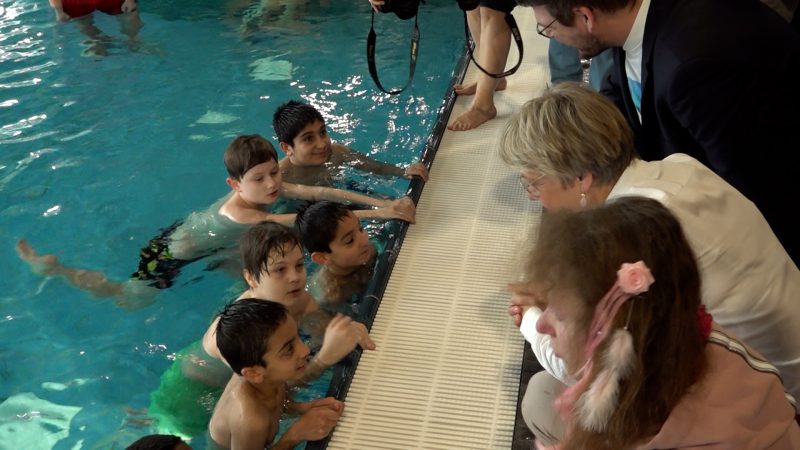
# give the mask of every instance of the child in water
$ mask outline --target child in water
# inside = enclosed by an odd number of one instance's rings
[[[314,275],[311,284],[311,289],[322,305],[334,310],[343,310],[342,305],[354,296],[365,291],[372,277],[377,253],[375,246],[370,241],[369,236],[362,226],[357,216],[345,206],[330,202],[318,202],[298,212],[296,227],[301,237],[303,245],[311,255],[311,259],[321,267]]]
[[[217,345],[223,358],[228,362],[235,373],[226,386],[209,423],[209,434],[214,443],[224,448],[241,449],[292,449],[303,441],[323,439],[337,423],[345,404],[331,397],[304,403],[295,403],[289,397],[286,384],[302,376],[305,371],[309,349],[299,338],[295,321],[283,305],[270,301],[255,299],[241,299],[227,307],[221,314],[215,331]],[[273,445],[280,417],[285,414],[302,414]]]
[[[321,348],[307,364],[302,375],[288,382],[292,385],[306,384],[321,375],[323,371],[349,354],[357,345],[370,350],[375,348],[364,325],[344,316],[332,317],[319,309],[318,305],[305,289],[306,275],[303,253],[297,234],[291,229],[277,223],[267,221],[252,226],[242,238],[240,247],[244,278],[249,287],[239,298],[270,299],[283,305],[300,329],[311,338],[311,342],[322,341]],[[223,387],[233,373],[223,360],[216,343],[217,317],[205,333],[203,339],[178,352],[172,366],[162,375],[159,388],[152,393],[148,415],[157,420],[157,431],[188,437],[196,436],[204,432]]]
[[[246,135],[236,137],[225,152],[224,161],[229,175],[227,182],[232,192],[216,201],[207,210],[194,213],[164,230],[141,250],[138,270],[125,282],[109,281],[103,272],[68,267],[61,264],[55,255],[38,255],[26,240],[20,240],[17,245],[17,253],[36,273],[64,278],[69,283],[98,297],[113,297],[119,306],[130,309],[140,308],[154,302],[153,288],[163,289],[171,286],[184,265],[236,247],[237,240],[252,224],[265,220],[270,220],[291,225],[296,214],[286,214],[284,203],[287,199],[308,200],[330,200],[338,202],[361,204],[377,208],[355,211],[360,217],[404,220],[414,223],[415,206],[409,198],[394,200],[377,199],[353,192],[330,188],[305,186],[282,182],[276,151],[268,141],[259,135]]]
[[[294,183],[308,185],[331,186],[338,174],[347,166],[351,166],[360,171],[383,176],[400,176],[408,178],[416,176],[427,182],[429,170],[421,163],[411,164],[404,168],[374,160],[366,155],[343,145],[331,141],[323,118],[319,111],[311,105],[294,101],[290,101],[278,107],[273,116],[273,128],[278,138],[281,149],[287,156],[280,160],[279,167],[285,180]]]

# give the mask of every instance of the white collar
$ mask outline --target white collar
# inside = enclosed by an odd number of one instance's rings
[[[625,52],[639,51],[642,45],[647,15],[650,4],[650,0],[642,0],[642,1],[635,20],[630,32],[622,47]]]

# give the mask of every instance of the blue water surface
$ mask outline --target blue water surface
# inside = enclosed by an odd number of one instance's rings
[[[463,26],[456,2],[431,0],[421,7],[421,44],[414,86],[395,98],[376,91],[366,68],[365,37],[369,27],[369,4],[364,0],[266,2],[268,10],[248,1],[141,1],[139,7],[144,27],[132,52],[116,18],[96,13],[93,23],[108,36],[106,57],[87,55],[90,44],[75,23],[57,24],[45,0],[3,0],[0,9],[0,268],[0,448],[12,450],[121,448],[150,431],[145,420],[150,395],[176,352],[201,336],[214,312],[242,290],[234,279],[195,263],[186,269],[173,288],[161,292],[155,305],[133,312],[123,311],[109,301],[95,299],[59,279],[36,276],[15,254],[16,241],[25,238],[40,252],[56,254],[65,265],[105,271],[110,279],[123,281],[136,269],[139,249],[162,228],[228,193],[221,154],[237,134],[261,133],[274,142],[270,117],[277,106],[290,99],[302,99],[320,108],[334,139],[385,161],[405,165],[418,157],[435,122],[463,43]],[[385,85],[398,85],[406,81],[410,24],[387,14],[377,17],[379,69]],[[405,193],[407,180],[373,180],[372,190],[394,197]]]

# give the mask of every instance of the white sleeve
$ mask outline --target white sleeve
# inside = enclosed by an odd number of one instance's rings
[[[539,308],[532,306],[524,314],[520,327],[520,331],[524,337],[530,344],[534,354],[542,367],[552,376],[565,384],[571,384],[563,360],[555,355],[552,349],[550,336],[540,333],[536,329],[536,323],[543,312]]]

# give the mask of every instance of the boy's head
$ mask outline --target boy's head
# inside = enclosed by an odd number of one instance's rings
[[[139,439],[127,447],[126,450],[191,450],[191,447],[183,441],[180,437],[172,435],[148,435]]]
[[[259,135],[242,135],[234,139],[225,151],[224,162],[229,175],[226,181],[228,185],[248,202],[261,205],[267,205],[275,202],[280,194],[281,178],[277,163],[277,154],[271,143]]]
[[[216,329],[216,342],[221,354],[235,372],[253,383],[281,383],[298,378],[304,371],[309,349],[299,338],[296,324],[283,305],[268,300],[254,299],[241,299],[229,305],[221,312]]]
[[[295,225],[304,246],[310,253],[313,261],[321,265],[333,265],[339,268],[349,269],[364,265],[371,259],[374,253],[374,247],[370,244],[368,235],[353,212],[343,205],[338,203],[327,201],[320,201],[300,210],[297,215]]]
[[[293,164],[304,166],[314,166],[321,165],[329,160],[331,152],[331,140],[328,135],[324,120],[320,112],[310,105],[292,100],[280,106],[273,115],[273,128],[278,138],[281,149]]]
[[[284,304],[303,295],[307,276],[305,265],[304,256],[297,233],[292,229],[277,223],[269,221],[264,221],[250,227],[240,240],[240,250],[244,277],[252,292],[256,297],[270,299]]]
[[[276,150],[270,142],[258,134],[251,135],[242,135],[237,137],[230,143],[225,152],[224,157],[224,163],[230,177],[236,180],[241,180],[244,175],[251,169],[260,164],[272,161],[277,161],[278,159]]]

